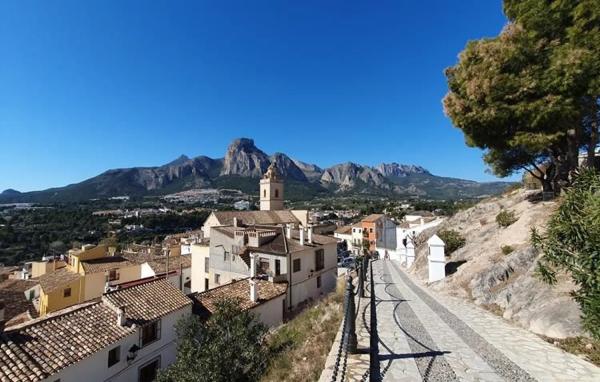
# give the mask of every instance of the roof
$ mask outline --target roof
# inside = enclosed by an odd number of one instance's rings
[[[37,312],[32,302],[27,299],[24,292],[38,285],[38,282],[28,280],[10,279],[0,283],[0,299],[4,304],[5,308],[4,317],[6,321],[6,326],[12,326],[29,320],[32,318],[37,316]]]
[[[440,237],[434,234],[430,239],[428,239],[427,243],[432,246],[444,246],[445,244]]]
[[[337,243],[337,239],[329,236],[314,234],[312,234],[312,242],[308,243],[307,238],[307,234],[305,234],[305,239],[304,246],[300,245],[299,230],[292,230],[291,235],[291,239],[287,239],[283,231],[280,227],[275,227],[275,235],[273,235],[272,239],[258,247],[252,247],[248,246],[244,247],[242,252],[249,250],[253,250],[266,253],[280,255],[285,255],[291,252],[296,252],[308,249],[308,248],[321,246],[327,244]],[[242,230],[246,228],[229,226],[222,227],[214,227],[213,229],[233,239],[235,231]]]
[[[138,325],[161,317],[173,311],[178,310],[192,303],[179,289],[177,289],[167,280],[162,278],[146,282],[148,283],[133,286],[104,294],[102,299],[117,308],[125,306],[125,317]]]
[[[130,252],[123,255],[132,263],[140,264],[147,263],[156,274],[166,272],[166,256],[152,255],[145,253],[140,253]],[[169,271],[173,270],[177,270],[180,268],[191,268],[191,260],[190,256],[180,255],[178,256],[169,256]]]
[[[335,233],[342,234],[350,234],[352,231],[352,226],[342,226],[335,230]]]
[[[372,214],[362,219],[362,223],[363,222],[371,223],[369,222],[375,222],[385,216],[382,214]]]
[[[81,276],[80,274],[72,271],[65,267],[66,268],[61,268],[49,273],[44,274],[39,277],[39,282],[42,289],[45,293],[50,293],[67,285],[79,279]]]
[[[134,287],[113,292],[105,296],[106,300],[76,306],[57,314],[10,329],[0,334],[0,381],[40,381],[78,362],[135,332],[136,328],[129,324],[157,318],[165,314],[191,304],[190,300],[167,281],[161,279]],[[126,309],[127,325],[121,326],[117,324],[116,309],[110,304],[122,302],[129,303]]]
[[[286,293],[288,284],[286,283],[274,283],[264,280],[255,279],[257,287],[258,297],[256,302],[250,301],[250,291],[249,278],[245,278],[228,284],[217,287],[201,293],[196,292],[189,295],[194,303],[194,312],[199,315],[204,316],[210,316],[216,309],[216,304],[220,299],[229,298],[237,300],[241,309],[244,310],[251,309],[257,306],[282,295]]]
[[[101,273],[115,269],[123,268],[132,266],[137,265],[137,263],[130,261],[126,258],[122,256],[107,256],[105,257],[82,261],[81,262],[83,269],[86,274]]]
[[[178,270],[182,268],[186,269],[191,267],[191,258],[188,256],[181,255],[179,256],[173,256],[169,257],[169,271],[174,270]],[[163,273],[167,271],[167,262],[166,257],[155,257],[147,262],[152,269],[155,273]]]
[[[233,225],[233,217],[237,218],[239,224],[252,225],[273,225],[291,223],[301,223],[290,210],[278,210],[276,211],[217,211],[213,212],[220,225]]]

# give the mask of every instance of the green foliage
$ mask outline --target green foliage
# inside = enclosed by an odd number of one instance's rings
[[[518,218],[513,211],[503,210],[502,211],[498,213],[495,219],[499,226],[505,228],[511,225],[516,222]]]
[[[569,171],[576,167],[579,149],[583,147],[594,150],[598,139],[600,86],[600,64],[597,58],[600,54],[600,9],[597,0],[504,0],[504,8],[510,22],[498,37],[469,42],[456,65],[446,71],[449,91],[444,100],[445,111],[455,125],[462,130],[469,146],[478,147],[486,151],[484,158],[494,173],[500,176],[507,176],[524,169],[533,173],[544,163],[549,165],[540,179],[546,190],[556,189],[560,183],[569,181]]]
[[[440,230],[437,234],[442,240],[445,244],[445,255],[448,256],[466,244],[466,239],[458,232],[454,230]]]
[[[504,255],[508,255],[514,251],[514,248],[512,246],[508,245],[503,245],[501,248],[501,250]]]
[[[531,241],[535,248],[543,252],[543,257],[539,260],[536,273],[541,279],[550,284],[556,283],[558,271],[568,271],[578,287],[572,294],[581,307],[582,313],[583,325],[596,339],[600,338],[600,176],[597,171],[586,169],[576,176],[572,186],[566,190],[560,205],[548,223],[546,233],[542,234],[534,229],[531,236]]]
[[[178,345],[176,362],[163,371],[159,372],[158,381],[180,382],[203,381],[219,382],[238,381],[257,381],[264,372],[268,359],[264,340],[267,329],[262,323],[258,322],[253,314],[247,311],[242,311],[236,301],[227,299],[216,302],[216,310],[207,321],[203,321],[194,315],[184,318],[177,324]]]

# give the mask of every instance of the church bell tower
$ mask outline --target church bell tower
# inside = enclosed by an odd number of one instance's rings
[[[283,199],[283,182],[274,162],[272,162],[260,181],[260,210],[270,211],[273,210],[284,210]]]

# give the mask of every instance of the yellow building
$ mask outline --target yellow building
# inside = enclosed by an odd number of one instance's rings
[[[141,271],[141,264],[114,254],[116,249],[104,245],[92,246],[87,245],[75,250],[70,250],[66,267],[44,274],[40,278],[40,317],[75,304],[91,300],[100,297],[105,291],[106,286],[140,279]]]

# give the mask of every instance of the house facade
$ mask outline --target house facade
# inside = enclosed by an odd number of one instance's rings
[[[23,325],[5,330],[0,337],[0,357],[7,367],[0,368],[0,380],[11,380],[75,382],[89,380],[114,381],[153,381],[158,370],[174,362],[176,354],[176,341],[175,324],[181,317],[191,314],[192,302],[184,294],[163,278],[117,291],[104,294],[99,301],[82,304]],[[60,336],[56,333],[66,333]]]
[[[251,258],[256,262],[257,275],[274,283],[287,282],[287,308],[292,309],[306,301],[319,298],[335,289],[337,277],[337,240],[330,237],[312,234],[312,230],[302,227],[298,231],[291,227],[267,226],[244,227],[240,226],[213,227],[208,248],[208,260],[204,260],[209,267],[208,278],[208,288],[212,289],[251,276]],[[196,285],[199,281],[193,280],[191,284]],[[193,269],[193,276],[198,273]]]
[[[380,249],[384,250],[387,249],[395,249],[397,245],[396,230],[396,225],[388,216],[381,214],[373,214],[366,217],[360,222],[363,230],[363,236],[369,243],[369,250],[374,251]]]

